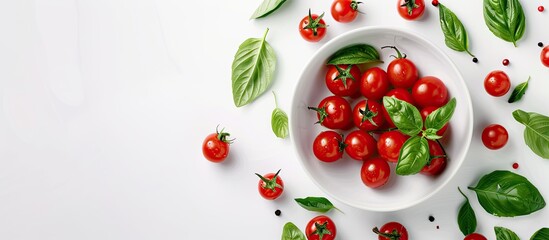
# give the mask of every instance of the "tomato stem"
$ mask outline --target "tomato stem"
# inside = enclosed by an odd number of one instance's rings
[[[408,8],[407,9],[408,15],[411,16],[413,12],[414,7],[415,8],[416,8],[420,7],[415,3],[415,0],[405,0],[405,2],[401,5],[399,6],[404,7]]]
[[[398,59],[402,58],[406,58],[408,56],[405,54],[401,54],[401,53],[397,47],[395,46],[384,46],[382,47],[381,48],[381,49],[390,48],[394,49],[397,53],[397,56],[391,55],[391,56],[396,58]]]
[[[310,107],[308,107],[309,110],[313,110],[317,112],[319,115],[319,120],[314,124],[321,124],[321,126],[323,122],[328,116],[328,112],[327,114],[326,110],[324,106],[320,108]]]
[[[224,128],[223,127],[221,131],[218,130],[219,124],[216,127],[216,131],[218,140],[222,141],[223,142],[231,144],[233,143],[235,139],[228,139],[228,138],[230,135],[230,133],[224,132]]]
[[[320,19],[321,21],[325,13],[323,13],[315,19],[312,18],[311,9],[309,9],[308,20],[309,23],[302,29],[312,29],[314,37],[318,35],[317,30],[319,28],[326,28],[327,26],[328,25],[320,24]]]
[[[363,115],[362,120],[361,118],[361,123],[362,123],[367,120],[373,125],[377,127],[378,127],[377,123],[372,119],[378,115],[378,113],[376,112],[374,112],[370,110],[369,111],[367,99],[366,102],[365,109],[363,110],[359,108],[359,113]]]
[[[449,159],[449,158],[443,146],[438,139],[436,140],[435,140],[442,150],[444,155],[447,159],[448,161]]]
[[[282,186],[276,182],[279,172],[280,174],[281,169],[279,169],[276,173],[272,178],[273,179],[268,179],[257,173],[254,174],[256,175],[263,181],[262,188],[273,190],[271,191],[276,192],[276,188],[282,188]]]
[[[400,238],[400,233],[399,235],[398,231],[394,230],[390,233],[384,233],[380,232],[378,228],[376,227],[375,226],[372,230],[372,231],[380,236],[387,238],[391,240],[399,240]]]

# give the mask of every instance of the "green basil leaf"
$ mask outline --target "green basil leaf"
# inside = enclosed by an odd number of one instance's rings
[[[510,103],[512,103],[521,100],[526,91],[528,87],[528,82],[529,84],[530,76],[527,81],[522,83],[521,83],[515,87],[508,101]]]
[[[516,233],[509,229],[503,227],[495,226],[494,229],[496,237],[496,240],[520,240],[520,239],[516,234]]]
[[[545,159],[549,159],[549,117],[536,113],[531,112],[527,113],[519,109],[513,112],[513,116],[517,121],[525,126],[524,137],[526,143],[532,151],[541,157]]]
[[[286,113],[281,109],[278,106],[275,94],[273,90],[273,94],[275,99],[275,108],[272,113],[271,120],[271,125],[273,133],[278,137],[283,139],[287,137],[289,132],[288,125],[288,117]]]
[[[444,127],[445,124],[448,123],[452,116],[454,112],[456,106],[456,102],[455,98],[452,98],[447,104],[437,109],[429,114],[425,120],[425,128],[430,129],[436,129],[436,132],[437,131]]]
[[[542,228],[540,229],[534,233],[530,240],[548,240],[549,238],[549,228]]]
[[[516,43],[524,34],[526,22],[523,10],[519,0],[484,0],[483,7],[483,13],[485,22],[491,32],[496,36],[508,42],[512,42],[516,48]]]
[[[292,222],[288,222],[284,225],[283,230],[281,240],[306,240],[306,238],[302,231],[294,224]]]
[[[476,231],[477,223],[476,216],[474,211],[470,204],[468,197],[458,188],[459,191],[463,196],[466,200],[462,205],[458,213],[458,224],[459,228],[461,231],[465,236],[475,232]]]
[[[295,201],[302,207],[307,210],[312,211],[323,213],[325,213],[333,209],[339,210],[327,199],[323,197],[308,197],[304,198],[296,198]]]
[[[269,15],[275,11],[283,5],[286,1],[287,0],[263,0],[263,1],[259,7],[258,5],[258,7],[250,18],[251,19],[255,19],[265,17]]]
[[[416,107],[409,103],[405,101],[400,100],[394,97],[385,96],[383,99],[383,103],[391,119],[397,128],[403,133],[410,136],[415,136],[421,131],[423,127],[423,123],[421,115],[419,111]]]
[[[439,16],[441,28],[444,34],[445,38],[445,44],[450,48],[456,51],[462,52],[464,51],[468,53],[469,55],[474,57],[472,53],[468,51],[469,47],[468,35],[465,28],[457,16],[449,9],[442,4],[440,2],[438,6],[439,10]]]
[[[422,168],[426,165],[429,159],[429,148],[428,143],[426,139],[418,136],[413,136],[406,141],[403,145],[400,151],[399,156],[398,162],[396,168],[396,173],[399,175],[410,175],[415,174],[420,172]]]
[[[271,84],[276,66],[276,56],[272,48],[265,39],[269,29],[267,29],[262,39],[256,38],[250,38],[244,41],[239,47],[232,64],[232,87],[233,99],[236,106],[239,107],[243,106],[253,101],[267,89]]]
[[[498,170],[484,176],[480,179],[476,187],[470,187],[468,188],[476,192],[479,203],[487,212],[495,216],[502,217],[511,217],[527,215],[544,208],[546,204],[543,197],[535,186],[524,177],[509,171]]]
[[[381,62],[379,53],[375,48],[370,45],[366,44],[359,44],[355,45],[352,45],[339,50],[330,57],[327,64],[332,65],[338,65],[342,64],[347,65],[351,64],[353,65],[365,63],[376,62]]]
[[[425,138],[427,138],[429,140],[437,140],[442,138],[442,136],[438,136],[437,134],[437,130],[436,129],[428,128],[430,129],[426,129],[424,133],[425,133]]]

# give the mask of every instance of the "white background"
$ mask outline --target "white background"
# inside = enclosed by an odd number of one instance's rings
[[[472,145],[463,167],[447,187],[425,203],[400,212],[378,213],[359,210],[334,201],[345,214],[334,212],[328,214],[338,225],[338,239],[376,239],[370,228],[390,221],[399,221],[408,227],[411,239],[462,239],[456,220],[458,208],[463,200],[456,188],[475,184],[482,175],[497,169],[510,169],[514,161],[521,165],[516,172],[529,178],[549,201],[549,162],[534,155],[522,141],[523,127],[514,121],[510,113],[518,108],[548,115],[549,70],[540,64],[538,41],[549,43],[549,2],[542,0],[521,0],[527,17],[527,29],[517,48],[493,35],[485,26],[482,16],[482,1],[472,0],[443,2],[459,16],[469,33],[472,51],[481,61],[475,65],[467,54],[452,51],[445,46],[438,20],[438,10],[427,3],[426,15],[419,21],[409,22],[397,15],[395,1],[367,1],[359,7],[365,14],[350,24],[336,23],[329,14],[330,0],[314,1],[290,0],[273,15],[261,20],[248,20],[260,0],[224,1],[129,0],[2,0],[0,11],[0,225],[0,239],[279,239],[285,222],[292,221],[302,229],[315,214],[302,209],[293,202],[294,197],[325,196],[307,177],[294,156],[290,139],[278,140],[270,130],[270,116],[274,103],[271,94],[265,94],[249,105],[238,109],[233,105],[231,89],[231,62],[240,43],[250,37],[261,37],[266,27],[271,28],[267,39],[278,56],[276,75],[270,90],[277,91],[279,106],[289,113],[293,88],[303,66],[318,48],[341,33],[364,26],[401,26],[421,34],[445,51],[460,69],[472,95],[475,117]],[[495,218],[482,210],[472,191],[466,191],[477,214],[479,225],[477,230],[494,240],[493,225],[504,226],[515,230],[522,239],[528,239],[533,232],[549,223],[549,212],[546,208],[530,216],[511,218]],[[508,95],[495,99],[484,92],[483,80],[487,73],[501,68],[508,73],[514,86],[531,76],[530,87],[524,99],[519,103],[507,104]],[[201,151],[202,140],[220,124],[236,138],[228,160],[220,165],[204,160]],[[327,12],[325,19],[330,26],[326,38],[317,44],[305,42],[298,34],[297,24],[310,8],[316,13]],[[257,192],[257,178],[254,173],[269,173],[281,168],[286,187],[283,197],[274,201],[263,200]],[[509,130],[510,140],[505,148],[497,151],[487,150],[480,141],[480,132],[489,123],[500,123]],[[539,14],[536,6],[544,4],[548,10]],[[511,59],[508,68],[500,65],[503,58]],[[283,210],[280,217],[273,215],[276,209]],[[432,223],[427,220],[430,214],[437,219]]]

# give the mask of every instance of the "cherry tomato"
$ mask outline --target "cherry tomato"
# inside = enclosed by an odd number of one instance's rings
[[[319,216],[315,217],[309,221],[305,229],[305,234],[308,240],[332,240],[336,238],[336,234],[337,232],[335,223],[328,217],[324,215]]]
[[[428,106],[429,107],[424,107],[424,108],[420,110],[421,118],[422,116],[423,121],[425,121],[425,120],[429,114],[438,109],[438,107]],[[443,136],[446,131],[448,127],[449,123],[446,123],[438,132],[437,130],[437,135],[439,136]],[[425,130],[425,127],[424,128]]]
[[[264,198],[268,200],[273,200],[279,197],[283,192],[284,188],[284,184],[282,180],[279,175],[280,171],[279,169],[276,173],[269,173],[263,176],[257,173],[255,173],[260,179],[258,184],[258,188],[260,195]]]
[[[340,96],[351,96],[355,95],[358,91],[359,87],[359,83],[361,75],[359,68],[354,65],[350,67],[346,65],[330,65],[327,72],[325,79],[326,84],[328,89],[335,95]]]
[[[499,149],[505,146],[508,140],[508,133],[506,129],[502,126],[498,124],[491,124],[484,129],[482,133],[482,141],[483,143],[488,149],[495,150]]]
[[[425,5],[424,0],[399,0],[397,3],[398,12],[402,18],[406,19],[407,20],[416,20],[422,16],[425,10]]]
[[[313,152],[316,157],[320,160],[326,162],[333,162],[338,160],[342,158],[345,146],[342,135],[336,132],[332,131],[324,131],[319,134],[315,139],[313,143]]]
[[[371,131],[379,129],[386,122],[381,112],[382,107],[380,103],[374,101],[368,100],[363,100],[356,104],[353,110],[353,121],[355,126],[364,131]],[[365,109],[367,105],[368,110]]]
[[[384,225],[378,230],[377,227],[372,230],[377,234],[378,234],[378,240],[408,240],[408,233],[405,227],[401,224],[397,222],[389,222]]]
[[[547,67],[549,67],[549,45],[545,47],[541,50],[540,59],[543,65]]]
[[[316,14],[311,14],[311,10],[309,8],[309,14],[302,19],[299,24],[299,31],[301,35],[306,41],[313,42],[317,42],[321,40],[325,36],[326,32],[326,28],[327,26],[322,18],[324,15],[324,13],[319,16]]]
[[[428,175],[435,176],[440,174],[445,169],[447,161],[446,162],[446,157],[443,149],[442,148],[436,141],[428,140],[430,159],[426,166],[422,167],[421,173]]]
[[[409,137],[396,130],[385,132],[381,134],[378,140],[377,145],[379,155],[388,161],[393,162],[397,162],[399,157],[400,150],[405,142]]]
[[[202,145],[202,149],[204,157],[208,160],[216,163],[224,161],[229,154],[230,146],[229,144],[232,143],[232,140],[227,138],[231,135],[230,134],[222,130],[220,133],[216,128],[216,133],[209,134],[205,139]]]
[[[385,96],[398,98],[397,99],[405,101],[413,105],[415,105],[414,99],[408,90],[401,88],[395,88],[386,93]],[[388,112],[385,108],[386,107],[382,106],[382,112],[385,120],[390,128],[394,128],[395,126]]]
[[[319,123],[323,126],[332,129],[347,129],[352,127],[352,110],[350,104],[344,98],[337,96],[330,96],[325,98],[319,103],[318,108],[310,107],[308,109],[317,111],[317,116],[319,120],[317,123]]]
[[[344,142],[346,146],[345,151],[350,157],[356,160],[363,160],[369,158],[373,155],[377,153],[377,143],[373,136],[363,131],[359,130],[355,130],[347,135]]]
[[[362,3],[363,2],[358,2],[351,0],[335,0],[332,5],[331,8],[331,13],[333,18],[338,22],[346,23],[351,22],[355,20],[358,14],[358,4]]]
[[[390,168],[388,163],[383,159],[379,157],[373,157],[375,158],[366,159],[363,163],[361,170],[361,178],[363,183],[367,186],[373,188],[377,188],[382,186],[386,184],[390,176]]]
[[[465,236],[464,240],[487,240],[487,238],[480,234],[476,233],[471,233],[473,234],[468,234],[470,235]]]
[[[440,107],[444,105],[448,102],[448,92],[446,87],[444,83],[439,79],[433,76],[427,76],[422,78],[421,78],[416,82],[412,88],[412,95],[415,102],[418,106],[423,107],[431,106]]]
[[[504,95],[509,91],[511,84],[508,76],[505,72],[498,70],[496,70],[491,72],[486,76],[484,81],[484,85],[486,92],[492,96],[499,97]]]
[[[374,67],[367,70],[362,76],[360,83],[360,91],[362,95],[370,100],[377,101],[381,99],[389,89],[390,85],[387,74],[385,71],[378,67]]]
[[[414,84],[419,78],[419,74],[417,68],[413,62],[406,58],[406,55],[402,56],[401,52],[397,48],[393,46],[387,46],[382,48],[388,47],[392,48],[396,50],[397,54],[396,58],[390,62],[387,68],[387,72],[390,83],[396,88],[411,88]]]

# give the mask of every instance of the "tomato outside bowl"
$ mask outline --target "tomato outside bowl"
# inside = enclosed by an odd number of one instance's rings
[[[348,205],[361,209],[380,212],[396,211],[412,207],[430,198],[447,185],[450,180],[456,175],[466,156],[471,142],[473,127],[473,114],[471,98],[467,87],[459,71],[455,65],[443,51],[432,43],[417,34],[404,29],[391,27],[364,27],[343,34],[329,41],[316,52],[304,67],[294,89],[290,119],[290,135],[296,156],[306,173],[318,187],[328,195],[337,200]],[[323,80],[327,70],[326,64],[329,57],[341,48],[360,43],[372,45],[377,49],[384,63],[370,65],[386,69],[394,52],[388,49],[381,50],[381,46],[394,45],[417,65],[420,76],[436,76],[444,82],[448,90],[450,97],[456,97],[457,104],[454,114],[450,122],[450,127],[441,141],[449,157],[446,168],[437,178],[420,174],[409,176],[399,176],[394,172],[395,164],[391,163],[391,175],[387,184],[380,188],[375,189],[365,186],[361,180],[360,173],[362,162],[352,159],[346,155],[341,159],[332,163],[320,162],[313,154],[312,145],[315,138],[320,132],[328,129],[316,123],[318,119],[316,113],[307,109],[308,106],[316,106],[325,97],[332,95],[327,88]],[[335,131],[345,134],[353,130]],[[359,100],[351,100],[352,106]]]

